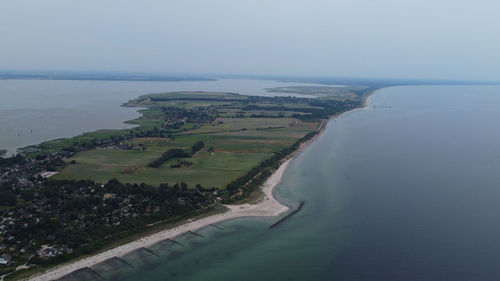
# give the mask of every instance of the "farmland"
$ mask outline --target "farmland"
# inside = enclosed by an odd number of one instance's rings
[[[128,132],[117,132],[132,135],[145,130],[156,130],[152,136],[129,138],[104,146],[82,151],[67,160],[67,165],[53,178],[75,180],[88,179],[103,183],[113,178],[126,183],[158,185],[162,183],[174,184],[183,181],[190,187],[198,185],[223,189],[230,183],[243,176],[251,169],[281,150],[287,148],[306,135],[317,130],[320,122],[331,115],[354,106],[355,102],[349,100],[339,101],[338,97],[329,99],[282,97],[259,97],[245,96],[229,93],[195,92],[176,92],[146,95],[128,102],[123,106],[141,107],[142,117],[128,122],[139,126]],[[188,150],[196,141],[202,141],[205,147],[182,162],[178,159],[170,159],[158,167],[147,166],[169,149],[179,149]],[[104,135],[111,132],[99,132]],[[355,97],[355,93],[350,94]]]
[[[244,175],[247,171],[279,150],[289,146],[299,138],[316,129],[318,122],[312,122],[306,123],[287,118],[271,120],[252,118],[229,120],[225,118],[215,120],[214,126],[207,124],[195,130],[188,130],[172,137],[164,137],[138,138],[124,142],[136,147],[141,147],[140,151],[121,149],[112,146],[84,151],[67,160],[71,163],[63,169],[54,179],[89,179],[100,182],[105,182],[113,177],[124,182],[139,184],[143,182],[154,185],[165,183],[173,184],[177,182],[186,182],[190,187],[199,184],[206,187],[223,188],[230,182]],[[148,164],[168,149],[173,148],[189,149],[195,142],[202,140],[206,146],[188,160],[194,163],[191,167],[171,168],[178,160],[173,158],[157,168],[148,167]],[[259,129],[269,127],[278,129]],[[222,119],[224,123],[218,124]]]

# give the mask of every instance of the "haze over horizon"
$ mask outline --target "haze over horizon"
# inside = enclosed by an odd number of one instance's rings
[[[91,1],[80,2],[57,0],[40,1],[30,0],[8,0],[3,2],[0,11],[0,57],[2,69],[25,70],[55,70],[66,69],[80,71],[98,70],[105,71],[175,73],[212,73],[311,76],[476,80],[499,80],[498,52],[500,40],[495,37],[500,27],[499,3],[487,0],[473,1],[395,1],[387,0],[315,1],[293,0],[259,1],[231,1],[227,0],[205,1],[176,0],[170,1],[149,0],[143,1]]]

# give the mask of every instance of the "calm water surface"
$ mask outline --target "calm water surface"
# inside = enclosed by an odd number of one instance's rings
[[[18,148],[57,138],[70,137],[86,132],[102,129],[120,129],[133,127],[122,122],[140,117],[136,108],[126,108],[119,105],[144,94],[174,91],[210,91],[231,92],[249,95],[260,95],[269,96],[282,95],[287,96],[291,94],[282,94],[268,93],[265,88],[292,86],[312,86],[316,84],[286,83],[268,80],[221,79],[216,81],[147,82],[133,81],[72,81],[50,80],[0,80],[0,149],[7,149],[10,154],[15,153]]]
[[[385,280],[440,280],[500,280],[500,141],[500,130],[496,124],[500,117],[500,87],[434,87],[400,87],[381,90],[373,99],[375,105],[392,105],[392,109],[362,110],[348,113],[331,122],[323,136],[293,161],[276,193],[280,199],[292,205],[303,199],[306,203],[302,211],[277,228],[269,229],[270,219],[242,219],[221,223],[224,232],[210,227],[199,231],[205,238],[186,235],[178,239],[187,246],[183,248],[164,242],[152,248],[162,256],[156,257],[144,251],[137,251],[123,258],[136,267],[129,267],[117,261],[109,261],[93,268],[110,280],[130,281],[135,280],[250,280]],[[82,273],[66,279],[93,280],[90,273]]]

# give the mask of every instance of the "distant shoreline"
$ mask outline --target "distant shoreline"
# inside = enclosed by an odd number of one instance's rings
[[[17,80],[21,79],[32,80],[62,80],[85,81],[143,81],[152,82],[157,81],[161,82],[190,81],[214,81],[218,79],[208,76],[194,75],[155,74],[135,73],[124,73],[102,72],[74,72],[52,71],[27,71],[23,72],[17,71],[0,71],[0,80]]]

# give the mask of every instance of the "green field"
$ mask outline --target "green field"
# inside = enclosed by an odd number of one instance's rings
[[[78,164],[70,165],[54,178],[75,179],[84,179],[88,178],[100,182],[105,182],[111,178],[118,178],[121,182],[138,183],[145,182],[150,184],[157,185],[164,183],[174,184],[177,182],[185,182],[191,187],[197,184],[201,184],[206,187],[213,187],[222,188],[230,182],[243,175],[248,170],[261,161],[267,158],[268,154],[256,153],[246,154],[242,153],[216,152],[213,154],[206,152],[201,152],[188,160],[194,162],[192,167],[170,168],[170,164],[174,163],[178,160],[172,160],[157,168],[153,168],[147,167],[148,161],[154,159],[156,155],[149,152],[143,152],[129,153],[121,151],[104,150],[98,149],[98,150],[86,152],[79,155],[74,158]]]
[[[53,179],[89,179],[103,183],[112,178],[118,178],[121,182],[158,185],[162,183],[174,184],[178,182],[185,182],[191,187],[200,184],[205,187],[225,188],[227,184],[247,174],[251,169],[281,150],[289,147],[298,140],[317,129],[320,122],[345,106],[343,101],[327,100],[320,104],[317,99],[303,99],[287,97],[251,97],[228,93],[190,92],[169,93],[145,95],[129,102],[126,106],[143,107],[141,117],[128,123],[139,125],[132,130],[98,131],[67,140],[57,140],[44,144],[44,151],[54,151],[75,142],[80,142],[127,134],[131,135],[153,129],[160,133],[153,137],[148,136],[136,137],[93,149],[80,152],[65,161],[68,163]],[[203,149],[189,158],[172,159],[155,168],[147,165],[159,158],[167,150],[175,148],[190,152],[192,145],[198,141],[204,141]],[[337,98],[341,95],[354,95],[346,88],[337,88],[333,90],[329,88],[329,94]],[[311,93],[315,89],[301,88],[293,90]],[[178,167],[170,167],[182,160],[186,162]]]
[[[282,93],[295,94],[317,96],[332,99],[342,100],[349,99],[356,99],[358,96],[356,92],[368,88],[363,86],[350,86],[346,87],[342,86],[293,86],[289,87],[279,87],[267,89],[270,93]]]
[[[297,123],[297,119],[287,118],[217,118],[214,122],[210,123],[204,125],[198,129],[193,131],[187,131],[179,134],[212,133],[230,131],[246,129],[249,130],[264,129],[282,127],[292,127]]]
[[[91,179],[98,182],[105,182],[111,178],[118,178],[121,182],[138,183],[144,182],[155,185],[162,183],[174,184],[178,182],[185,182],[191,187],[197,184],[207,187],[223,188],[230,182],[241,176],[262,161],[272,156],[272,153],[288,146],[294,142],[295,138],[286,137],[278,139],[270,139],[266,137],[251,136],[188,135],[190,136],[178,136],[172,141],[160,138],[150,138],[136,139],[130,142],[137,145],[142,144],[147,150],[141,151],[99,148],[79,153],[67,162],[75,161],[77,163],[66,166],[54,179]],[[205,147],[200,151],[187,160],[195,163],[189,167],[173,168],[169,166],[179,160],[173,159],[167,162],[157,169],[146,166],[169,148],[178,148],[187,149],[198,140],[204,141]],[[207,152],[211,147],[213,152]]]

